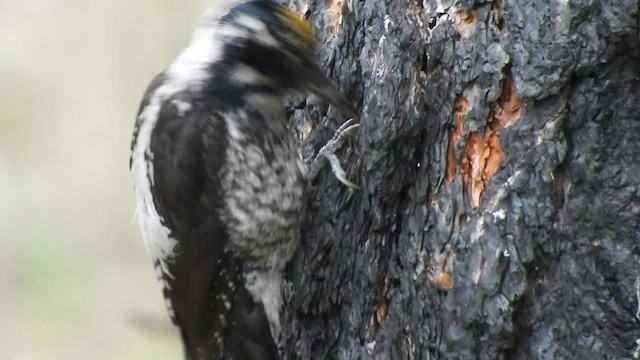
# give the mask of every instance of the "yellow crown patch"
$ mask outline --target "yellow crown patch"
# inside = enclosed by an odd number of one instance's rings
[[[312,46],[315,42],[315,35],[312,26],[310,22],[304,19],[294,12],[288,8],[282,5],[278,5],[277,10],[282,15],[284,24],[287,24],[290,29],[296,32],[300,39],[302,39],[308,46]]]

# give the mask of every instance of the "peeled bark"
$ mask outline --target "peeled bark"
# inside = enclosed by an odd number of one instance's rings
[[[340,184],[326,168],[311,188],[303,246],[289,268],[281,344],[285,359],[614,359],[634,357],[640,335],[640,115],[640,21],[637,1],[469,1],[289,0],[289,6],[310,17],[322,42],[318,55],[332,78],[362,111],[359,134],[338,153],[350,179],[361,185],[355,192]],[[313,99],[294,103],[291,114],[307,160],[328,140],[344,118]]]

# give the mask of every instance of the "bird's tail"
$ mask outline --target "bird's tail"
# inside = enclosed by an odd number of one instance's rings
[[[204,340],[198,341],[192,341],[183,336],[183,340],[187,360],[280,360],[276,343],[272,336],[269,324],[262,303],[256,303],[245,288],[241,287],[236,293],[229,320],[223,334],[212,334]],[[218,339],[220,335],[224,339],[221,344]]]
[[[271,333],[271,330],[262,304],[254,302],[253,298],[246,289],[243,287],[236,292],[235,301],[232,312],[231,325],[228,329],[226,338],[228,351],[233,354],[233,360],[280,360],[276,343]]]
[[[257,341],[248,337],[241,335],[242,331],[237,331],[233,330],[231,334],[227,346],[223,349],[216,345],[212,344],[189,345],[185,346],[185,356],[186,360],[280,360],[280,358],[274,341],[270,339],[265,341]]]
[[[210,341],[194,342],[184,341],[184,351],[186,360],[223,360],[229,358],[224,356],[222,347],[213,339]]]

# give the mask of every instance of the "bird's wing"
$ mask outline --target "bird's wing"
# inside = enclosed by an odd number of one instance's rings
[[[188,359],[217,359],[222,343],[226,344],[234,354],[234,359],[278,359],[278,353],[262,305],[255,303],[245,288],[240,259],[225,250],[228,237],[221,215],[223,204],[221,170],[224,164],[227,137],[224,118],[201,102],[193,102],[188,95],[178,93],[162,106],[151,143],[153,158],[155,205],[177,243],[174,258],[166,264],[164,295],[172,306],[175,321],[180,327]]]

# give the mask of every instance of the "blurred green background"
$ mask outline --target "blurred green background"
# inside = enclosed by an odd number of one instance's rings
[[[128,173],[129,142],[136,111],[144,89],[152,77],[169,63],[188,42],[192,29],[211,0],[149,1],[24,0],[20,1],[0,1],[0,272],[0,360],[49,359],[180,359],[182,354],[177,334],[169,324],[156,280],[134,218],[134,196]]]

